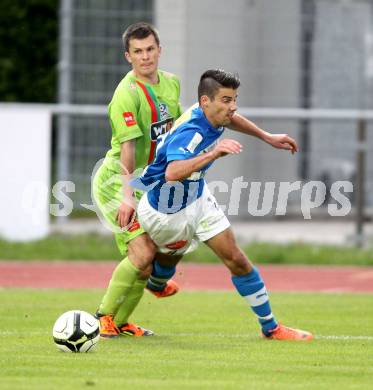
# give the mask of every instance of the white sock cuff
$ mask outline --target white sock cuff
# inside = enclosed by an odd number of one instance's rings
[[[245,296],[243,297],[247,300],[251,307],[254,307],[259,306],[265,303],[269,300],[267,291],[265,285],[264,287],[256,292],[256,293]]]

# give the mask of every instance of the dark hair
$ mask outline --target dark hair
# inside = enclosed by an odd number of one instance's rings
[[[129,50],[129,43],[131,39],[144,39],[151,35],[153,35],[158,46],[160,45],[159,35],[155,28],[151,24],[144,22],[138,22],[129,26],[122,35],[122,39],[125,51],[128,52]]]
[[[203,95],[207,95],[211,100],[213,100],[218,90],[223,87],[228,88],[236,89],[240,86],[240,82],[239,77],[237,73],[233,74],[234,73],[227,72],[221,69],[212,69],[204,72],[201,77],[198,88],[198,102]]]

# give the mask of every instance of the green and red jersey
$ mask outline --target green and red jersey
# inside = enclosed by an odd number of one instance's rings
[[[135,169],[143,168],[153,160],[154,156],[157,137],[166,132],[171,128],[173,123],[181,114],[181,110],[179,102],[180,92],[180,84],[178,78],[173,74],[158,70],[158,76],[159,82],[156,84],[149,84],[136,79],[132,70],[127,74],[118,85],[109,106],[109,116],[112,130],[111,149],[107,152],[104,163],[105,167],[114,173],[120,173],[120,164],[121,144],[132,139],[136,139],[135,165]]]

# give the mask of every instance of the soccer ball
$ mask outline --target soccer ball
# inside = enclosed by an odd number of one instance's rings
[[[58,349],[65,352],[88,352],[93,350],[99,341],[100,333],[99,321],[92,315],[84,311],[78,310],[72,310],[62,314],[56,321],[53,327],[53,339]]]

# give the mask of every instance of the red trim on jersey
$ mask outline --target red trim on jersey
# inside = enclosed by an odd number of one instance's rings
[[[148,161],[148,166],[153,160],[155,155],[156,145],[156,141],[152,140],[150,145],[150,149]]]
[[[152,123],[154,123],[158,121],[158,113],[155,104],[148,91],[145,85],[140,82],[136,80],[137,83],[143,91],[149,105],[151,109],[151,117]],[[153,161],[155,153],[156,145],[156,141],[151,141],[149,154],[148,163],[149,164]]]
[[[143,91],[146,98],[151,109],[151,117],[152,123],[157,122],[158,120],[158,115],[157,110],[155,104],[148,91],[145,85],[138,81],[136,81]]]
[[[137,220],[136,218],[132,223],[128,229],[128,232],[132,232],[141,228],[140,224]]]

